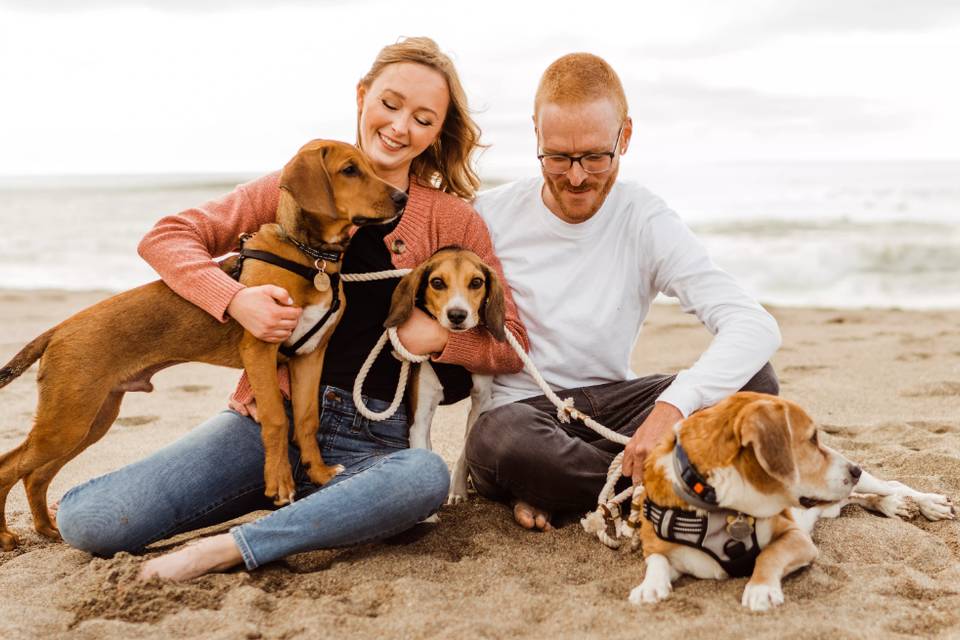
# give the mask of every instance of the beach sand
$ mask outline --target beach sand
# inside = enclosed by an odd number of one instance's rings
[[[20,484],[11,493],[7,508],[10,525],[25,541],[15,552],[0,552],[0,636],[4,638],[305,638],[309,637],[578,638],[793,638],[960,637],[960,523],[889,520],[849,506],[839,519],[821,521],[813,533],[821,555],[813,565],[784,580],[785,604],[773,612],[753,615],[739,605],[745,578],[716,582],[681,578],[669,600],[657,606],[633,607],[625,598],[644,575],[641,556],[606,549],[575,524],[544,534],[519,530],[506,507],[477,498],[442,511],[439,525],[422,527],[387,543],[301,554],[248,573],[242,569],[181,584],[131,581],[141,559],[126,554],[104,560],[39,537],[33,530]],[[899,479],[917,488],[960,497],[960,311],[928,312],[797,309],[774,309],[785,339],[774,360],[784,396],[800,403],[823,427],[823,438],[880,477]],[[79,482],[139,459],[175,439],[223,407],[238,373],[203,365],[183,365],[157,375],[153,394],[127,394],[119,420],[106,437],[65,467],[52,484],[51,500]],[[0,291],[0,365],[37,334],[106,294]],[[711,339],[695,319],[670,306],[656,306],[646,324],[632,360],[638,373],[671,372],[690,365]],[[35,367],[0,392],[0,452],[19,444],[30,426],[36,398]],[[451,466],[460,448],[466,405],[443,408],[433,429],[435,446]],[[198,535],[191,534],[155,545],[156,551],[172,548]]]

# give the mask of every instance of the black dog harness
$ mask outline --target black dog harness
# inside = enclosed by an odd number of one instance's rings
[[[672,486],[680,498],[707,513],[701,516],[697,511],[663,507],[654,503],[648,497],[644,503],[644,516],[652,525],[657,536],[663,540],[697,549],[708,554],[732,577],[746,577],[752,574],[760,550],[753,518],[743,513],[719,507],[714,489],[691,463],[677,437],[673,456],[675,473],[680,482]]]
[[[315,260],[315,267],[306,266],[269,252],[244,248],[244,244],[254,234],[241,234],[240,239],[240,247],[238,260],[233,275],[235,279],[239,279],[244,259],[254,259],[274,265],[301,276],[319,289],[326,284],[325,280],[329,281],[328,285],[333,295],[331,306],[323,316],[302,336],[292,345],[281,345],[278,351],[288,358],[294,357],[299,349],[311,339],[340,307],[340,272],[329,274],[325,272],[326,262],[337,263],[342,259],[342,252],[325,250],[317,250],[302,244],[291,237],[286,236],[298,249]]]

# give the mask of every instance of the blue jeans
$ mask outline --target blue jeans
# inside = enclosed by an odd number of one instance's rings
[[[278,509],[264,496],[264,454],[259,423],[230,410],[220,413],[177,441],[141,461],[93,479],[68,491],[61,500],[56,522],[65,541],[75,547],[99,555],[140,551],[148,544],[190,530],[206,527],[264,508],[274,512],[260,519],[229,529],[249,569],[298,552],[363,543],[388,537],[407,529],[436,512],[447,497],[450,472],[437,454],[421,449],[409,449],[407,420],[403,406],[391,419],[372,423],[358,414],[349,393],[333,387],[321,388],[321,419],[317,438],[326,464],[342,464],[346,468],[323,487],[311,483],[300,464],[300,452],[291,440],[289,454],[297,487],[297,501]],[[381,411],[389,404],[375,399],[365,399],[370,410]]]

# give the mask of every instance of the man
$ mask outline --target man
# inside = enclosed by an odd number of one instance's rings
[[[580,52],[559,58],[544,72],[537,91],[533,117],[543,177],[507,184],[481,194],[474,204],[485,220],[530,337],[530,356],[549,384],[562,398],[574,397],[575,407],[630,438],[623,460],[624,475],[639,481],[645,456],[677,421],[742,389],[777,394],[779,385],[768,361],[781,342],[776,321],[727,274],[716,267],[692,233],[664,202],[638,184],[617,180],[620,157],[627,151],[633,130],[620,78],[602,58]],[[620,449],[579,422],[561,423],[554,408],[526,372],[496,376],[491,404],[477,422],[467,444],[467,462],[480,495],[513,503],[516,522],[525,528],[547,530],[554,512],[583,512],[594,508],[612,459]],[[694,313],[716,337],[694,365],[674,376],[659,375],[637,378],[629,368],[629,355],[651,303],[659,291],[678,299],[684,311]]]

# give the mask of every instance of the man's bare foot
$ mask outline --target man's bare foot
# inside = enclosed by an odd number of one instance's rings
[[[59,499],[47,505],[48,507],[48,512],[51,522],[56,526],[56,518],[59,506]]]
[[[202,539],[183,548],[152,559],[144,563],[138,575],[138,579],[145,580],[155,577],[179,581],[188,580],[210,572],[226,570],[242,562],[242,557],[231,534],[227,533]]]
[[[513,504],[513,511],[516,522],[521,526],[527,529],[536,529],[544,531],[548,531],[552,529],[550,522],[550,513],[537,508],[525,502],[517,500]]]

